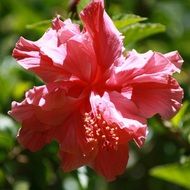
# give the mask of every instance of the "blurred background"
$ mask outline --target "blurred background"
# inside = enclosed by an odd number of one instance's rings
[[[77,14],[89,0],[81,0],[77,6],[74,4],[78,1],[58,0],[0,0],[0,190],[130,190],[160,190],[164,189],[171,190],[181,190],[190,189],[190,76],[190,0],[107,0],[106,4],[106,8],[109,14],[115,21],[116,26],[125,36],[125,45],[128,50],[134,48],[140,52],[144,52],[150,49],[164,53],[175,50],[179,51],[185,61],[180,75],[175,75],[185,92],[183,107],[175,117],[169,121],[163,121],[157,116],[149,120],[149,135],[142,149],[139,149],[131,142],[130,159],[125,173],[114,182],[108,183],[101,177],[96,175],[91,169],[84,167],[70,173],[65,173],[59,169],[59,159],[57,156],[58,145],[54,142],[44,148],[36,153],[32,153],[22,147],[17,143],[16,136],[19,124],[10,118],[7,114],[13,100],[19,101],[23,100],[24,92],[36,85],[40,85],[43,83],[32,74],[22,69],[11,56],[12,51],[20,35],[28,39],[33,40],[37,40],[45,31],[50,25],[50,21],[56,14],[60,14],[63,19],[70,17],[76,20],[78,19]]]

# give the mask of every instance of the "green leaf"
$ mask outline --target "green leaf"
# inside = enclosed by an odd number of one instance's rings
[[[21,80],[20,83],[19,81],[15,87],[13,94],[13,97],[17,99],[23,96],[24,92],[25,92],[33,85],[29,82],[24,81],[22,82]]]
[[[14,189],[12,190],[29,190],[29,186],[30,186],[28,181],[23,181],[25,180],[21,181],[16,181],[16,183],[14,185]]]
[[[113,18],[114,21],[115,19],[114,23],[115,25],[119,30],[123,28],[132,24],[134,24],[145,20],[148,18],[137,16],[139,15],[129,14],[124,14],[126,15],[122,15],[114,17]]]
[[[126,27],[122,30],[121,31],[125,37],[124,41],[125,45],[128,45],[132,43],[136,42],[154,34],[155,34],[166,31],[165,30],[165,26],[161,24],[155,23],[138,23],[131,25],[127,27]]]
[[[26,25],[27,30],[28,29],[32,29],[42,27],[46,29],[49,27],[50,27],[51,21],[52,20],[45,20],[31,24]]]
[[[189,102],[186,101],[186,103],[185,101],[182,107],[179,111],[175,116],[175,118],[174,116],[171,120],[172,125],[176,128],[178,128],[182,126],[183,124],[182,120],[183,120],[185,114],[189,105]]]
[[[183,164],[181,164],[177,163],[165,165],[155,167],[150,170],[150,175],[157,178],[173,183],[184,187],[190,189],[190,162]]]
[[[84,8],[90,1],[91,0],[80,0],[77,6],[77,10],[79,14]]]
[[[5,181],[6,177],[5,179],[5,175],[2,169],[0,169],[0,185],[2,185]]]
[[[0,132],[0,148],[4,148],[9,150],[13,147],[14,143],[12,136],[9,134],[4,132]]]

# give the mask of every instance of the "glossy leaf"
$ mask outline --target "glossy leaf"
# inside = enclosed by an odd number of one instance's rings
[[[173,164],[171,164],[159,166],[155,167],[150,170],[150,175],[157,178],[173,183],[184,187],[190,189],[190,163],[181,164],[175,163]]]
[[[182,120],[184,119],[184,116],[186,112],[189,105],[189,102],[186,101],[186,103],[185,101],[182,107],[179,112],[175,115],[176,116],[172,118],[171,121],[172,125],[176,128],[178,128],[182,126],[183,124]]]
[[[128,25],[134,24],[145,20],[148,18],[137,16],[139,15],[129,14],[125,14],[123,15],[117,16],[112,19],[116,20],[114,22],[115,25],[119,30],[124,28],[125,27],[130,26]]]
[[[166,31],[165,30],[165,26],[161,24],[157,24],[147,23],[143,24],[141,23],[138,23],[131,25],[125,28],[123,28],[122,33],[123,33],[125,37],[124,41],[125,45],[128,45],[132,43],[136,42],[154,34],[155,34]]]
[[[77,6],[77,10],[79,14],[83,9],[90,1],[91,0],[80,0]]]

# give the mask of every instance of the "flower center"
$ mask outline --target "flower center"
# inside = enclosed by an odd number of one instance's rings
[[[117,149],[118,141],[119,143],[118,130],[118,126],[114,125],[115,124],[110,125],[105,121],[101,114],[99,114],[96,116],[95,116],[91,113],[85,113],[84,120],[84,125],[86,137],[88,142],[91,143],[96,143],[103,148],[110,149]],[[94,149],[93,147],[92,150]]]

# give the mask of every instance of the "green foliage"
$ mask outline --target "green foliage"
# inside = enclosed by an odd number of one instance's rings
[[[127,46],[154,34],[155,34],[166,31],[165,30],[165,26],[161,24],[153,23],[138,23],[147,19],[147,18],[131,14],[125,14],[127,15],[116,16],[115,19],[118,19],[114,21],[114,22],[116,26],[121,32],[125,37],[124,42],[125,46]]]
[[[11,106],[7,104],[10,104],[11,98],[17,100],[23,97],[24,92],[32,86],[30,81],[24,80],[23,79],[25,78],[20,77],[19,73],[21,70],[16,63],[16,61],[12,58],[9,56],[8,56],[1,62],[0,67],[0,89],[3,89],[0,94],[0,111],[8,111],[8,108]]]
[[[125,45],[130,45],[132,43],[136,42],[145,38],[154,34],[155,34],[166,31],[165,30],[165,26],[164,26],[160,24],[154,24],[148,23],[144,24],[139,23],[132,25],[125,28],[122,32],[123,33],[125,37],[124,41]]]
[[[189,163],[181,164],[177,163],[164,165],[155,167],[150,170],[150,175],[170,182],[184,187],[188,189],[190,189],[190,161]]]
[[[124,29],[130,25],[133,24],[138,23],[142,21],[147,20],[147,18],[138,16],[139,15],[129,14],[123,14],[125,15],[121,15],[115,16],[113,17],[115,26],[120,30]]]
[[[51,20],[45,20],[35,23],[26,25],[26,28],[29,29],[35,29],[38,28],[36,29],[43,28],[41,29],[45,30],[50,27],[51,23]]]
[[[178,113],[171,119],[171,124],[172,122],[173,127],[178,128],[182,127],[184,122],[183,123],[184,117],[185,115],[188,110],[189,106],[189,102],[187,101],[185,102],[184,103],[182,107]]]
[[[90,1],[91,0],[80,0],[78,4],[77,9],[78,13],[80,13],[83,9]]]

